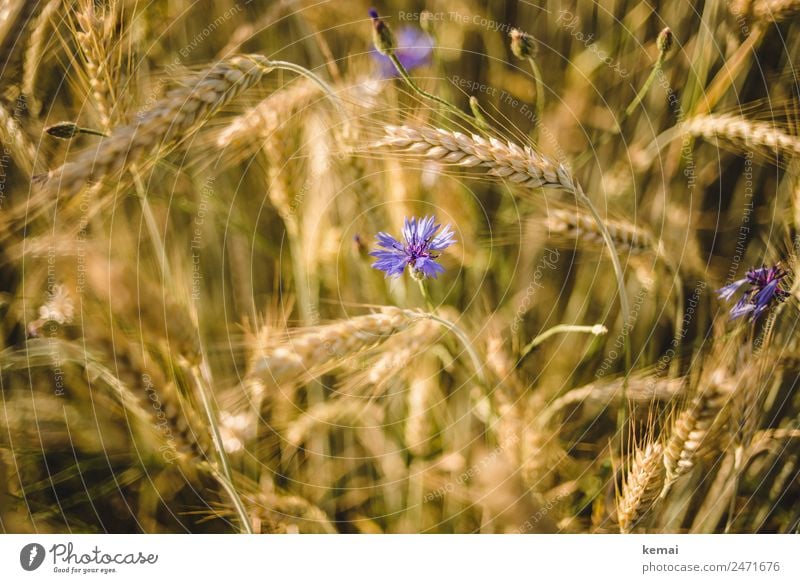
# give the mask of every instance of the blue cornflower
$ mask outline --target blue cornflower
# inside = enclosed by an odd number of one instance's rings
[[[757,269],[752,269],[748,271],[745,278],[735,281],[717,290],[718,297],[723,300],[730,300],[733,296],[743,285],[748,284],[752,286],[745,290],[742,296],[730,311],[731,321],[745,315],[753,322],[764,313],[773,301],[782,302],[791,294],[781,288],[781,280],[789,274],[781,268],[779,263],[770,268],[764,267]]]
[[[385,232],[378,233],[376,237],[378,246],[382,248],[374,251],[369,254],[379,259],[371,266],[386,273],[386,277],[400,277],[407,266],[411,267],[413,276],[420,278],[428,277],[437,278],[438,274],[444,272],[444,268],[435,261],[442,251],[455,243],[454,234],[449,224],[439,232],[441,225],[433,223],[436,219],[432,216],[427,216],[421,219],[413,218],[404,220],[403,236],[404,242],[399,241]]]
[[[396,42],[393,52],[406,69],[410,71],[430,64],[432,59],[432,54],[434,42],[432,38],[419,28],[404,27],[398,31]],[[374,47],[371,54],[379,66],[380,75],[384,78],[390,78],[400,76],[389,58]]]

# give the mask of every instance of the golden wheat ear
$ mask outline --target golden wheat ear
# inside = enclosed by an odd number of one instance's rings
[[[642,524],[651,510],[658,500],[663,488],[666,475],[665,467],[662,461],[663,447],[658,443],[649,443],[643,448],[637,450],[634,455],[632,464],[624,480],[620,497],[617,507],[617,519],[622,533],[629,533]]]

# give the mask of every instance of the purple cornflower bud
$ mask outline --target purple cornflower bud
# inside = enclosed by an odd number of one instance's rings
[[[421,30],[413,27],[404,27],[399,30],[394,50],[394,54],[403,66],[409,71],[431,64],[434,43],[433,38]],[[383,78],[391,78],[400,75],[389,57],[381,53],[376,47],[372,57],[377,61],[380,68],[380,73]]]
[[[454,234],[449,224],[439,232],[441,225],[435,223],[434,216],[427,216],[421,219],[415,217],[404,221],[403,236],[403,242],[384,232],[378,233],[376,237],[378,246],[382,249],[378,249],[369,254],[378,259],[371,267],[384,271],[387,277],[398,277],[403,274],[407,265],[411,267],[413,276],[420,278],[428,277],[437,278],[438,274],[444,272],[444,268],[436,261],[442,251],[455,243]]]
[[[373,23],[373,41],[376,49],[383,55],[389,55],[393,53],[396,45],[394,36],[386,23],[380,18],[376,9],[370,8],[369,13]]]

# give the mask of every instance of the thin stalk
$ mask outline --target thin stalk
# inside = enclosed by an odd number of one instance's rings
[[[524,347],[520,356],[520,361],[526,357],[532,350],[554,335],[561,333],[588,333],[596,336],[606,334],[608,330],[605,326],[598,324],[590,326],[588,325],[579,325],[559,324],[549,329],[535,337],[529,344]]]
[[[78,127],[75,131],[82,134],[103,137],[108,137],[111,135],[102,131],[89,128]]]
[[[728,534],[731,532],[736,515],[736,495],[739,485],[743,452],[743,448],[739,444],[734,453],[734,458],[733,477],[731,486],[731,492],[728,507],[728,513],[724,533]]]
[[[629,117],[640,103],[649,91],[662,67],[666,54],[660,52],[657,60],[644,84],[633,100],[626,109],[620,123]]]
[[[642,87],[617,121],[614,129],[602,135],[600,139],[591,150],[588,150],[581,155],[576,162],[576,167],[582,167],[599,147],[605,144],[613,137],[622,133],[622,124],[630,117],[649,91],[656,79],[658,75],[663,69],[663,63],[665,62],[669,49],[665,47],[664,50],[659,50],[659,54],[656,62]]]
[[[630,315],[630,311],[625,284],[624,275],[614,242],[610,235],[606,226],[594,205],[579,185],[576,185],[575,192],[576,198],[586,206],[592,215],[595,222],[602,235],[610,255],[617,282],[620,305],[623,315],[623,329]],[[624,336],[624,350],[626,371],[630,370],[631,363],[630,342],[626,333]]]
[[[476,375],[482,384],[486,385],[486,379],[480,359],[470,340],[464,332],[453,323],[432,313],[427,313],[422,316],[428,318],[443,325],[451,331],[461,342],[464,346],[475,368]]]
[[[541,72],[533,57],[529,56],[527,59],[531,67],[535,82],[536,90],[536,108],[535,129],[540,126],[545,105],[545,99],[543,79]]]
[[[153,246],[156,252],[158,264],[161,272],[162,282],[168,283],[171,272],[169,266],[164,243],[159,233],[154,214],[150,205],[147,194],[136,167],[134,166],[130,171],[140,202],[147,229]]]
[[[628,387],[628,377],[631,370],[631,352],[629,334],[627,326],[630,315],[630,309],[626,291],[624,275],[614,243],[607,228],[594,205],[578,184],[575,185],[575,195],[590,211],[598,228],[602,235],[610,255],[617,283],[622,317],[623,348],[625,368],[622,390],[623,405],[618,412],[617,425],[618,434],[622,436],[629,414]]]
[[[488,132],[490,128],[489,124],[484,115],[481,109],[478,99],[474,96],[470,96],[469,101],[470,107],[476,122],[479,127],[486,132]]]
[[[209,464],[212,469],[218,481],[228,494],[239,516],[242,532],[249,534],[254,534],[246,508],[234,486],[232,471],[223,444],[217,421],[211,407],[209,393],[211,382],[210,372],[204,359],[200,365],[192,366],[191,371],[198,389],[210,426],[214,444],[222,471],[221,472],[213,464]]]
[[[270,65],[278,69],[282,69],[292,71],[309,79],[318,85],[334,105],[343,123],[343,132],[345,136],[349,135],[349,131],[350,125],[349,118],[342,104],[341,100],[334,92],[328,83],[327,83],[314,73],[307,69],[297,64],[285,61],[270,61]]]
[[[443,98],[428,92],[419,87],[416,83],[410,76],[407,70],[395,54],[391,53],[387,55],[401,77],[412,90],[421,96],[427,99],[435,102],[445,107],[445,108],[459,117],[470,125],[474,124],[474,119]]]
[[[737,49],[731,57],[727,60],[703,93],[703,98],[698,100],[690,117],[697,115],[709,113],[714,107],[725,92],[735,80],[742,68],[748,55],[755,52],[764,36],[765,26],[756,25],[749,36]]]
[[[418,283],[419,287],[427,308],[431,313],[435,312],[435,309],[424,281],[424,278],[413,277]]]
[[[683,288],[683,282],[678,268],[674,266],[664,258],[664,263],[673,275],[673,283],[676,293],[676,318],[674,340],[673,344],[676,354],[679,353],[686,331],[684,328],[684,320],[685,298]],[[670,374],[677,377],[680,373],[680,359],[676,357],[672,361],[670,365]]]
[[[220,485],[226,492],[233,502],[238,516],[242,525],[242,534],[254,534],[247,511],[236,490],[226,477],[214,464],[206,463],[205,465]]]

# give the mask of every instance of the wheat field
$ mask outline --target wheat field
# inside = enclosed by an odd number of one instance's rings
[[[800,81],[793,63],[800,55],[800,1],[687,2],[468,0],[346,2],[298,0],[137,2],[130,0],[2,0],[0,15],[0,533],[800,533],[800,340],[797,329],[800,286]]]

